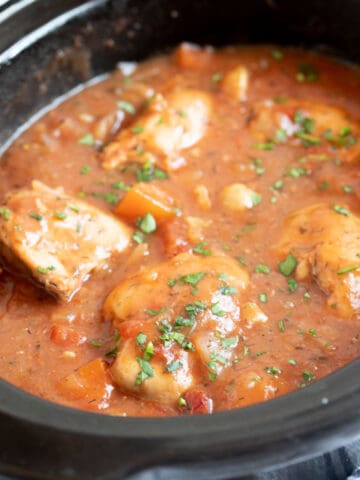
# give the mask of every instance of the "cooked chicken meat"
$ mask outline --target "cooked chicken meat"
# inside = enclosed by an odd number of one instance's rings
[[[9,193],[5,203],[1,208],[0,223],[0,255],[7,266],[28,276],[43,285],[45,289],[63,299],[68,300],[77,292],[93,270],[103,267],[112,254],[124,251],[130,243],[131,230],[120,221],[96,207],[64,194],[63,189],[52,189],[35,180],[31,190],[20,190]]]
[[[254,116],[250,123],[250,128],[253,138],[259,142],[275,141],[280,144],[292,139],[292,145],[303,145],[314,151],[318,151],[331,157],[338,156],[346,163],[354,163],[360,159],[360,145],[357,139],[360,132],[360,126],[359,121],[349,116],[349,114],[340,108],[316,101],[291,98],[282,103],[276,103],[272,101],[261,102],[256,105],[254,111]]]
[[[182,150],[192,147],[204,136],[211,112],[211,99],[207,93],[196,90],[186,89],[182,90],[175,90],[165,97],[159,94],[155,96],[143,113],[127,128],[123,129],[104,150],[102,158],[102,166],[106,169],[120,168],[130,162],[142,162],[146,160],[167,170],[176,170],[185,164],[185,160],[181,155]]]
[[[346,208],[339,205],[330,206],[323,204],[318,204],[293,212],[285,223],[283,233],[277,248],[278,253],[284,257],[291,252],[297,260],[296,274],[299,280],[304,280],[314,278],[322,289],[328,296],[328,303],[340,316],[349,318],[360,313],[360,219]]]
[[[242,330],[240,298],[248,283],[248,274],[231,258],[223,256],[199,257],[186,252],[163,263],[146,268],[125,280],[109,294],[104,305],[104,314],[106,319],[111,320],[121,334],[118,346],[119,352],[111,369],[114,380],[123,389],[141,394],[148,399],[163,401],[174,401],[200,378],[208,376],[215,377],[228,366]]]

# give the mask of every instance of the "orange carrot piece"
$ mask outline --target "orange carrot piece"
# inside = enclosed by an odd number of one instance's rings
[[[174,200],[165,191],[158,187],[149,183],[138,183],[133,186],[125,195],[116,207],[115,211],[117,215],[130,221],[135,221],[137,217],[141,217],[148,213],[152,214],[158,223],[174,218],[175,214],[173,210],[173,206]]]
[[[107,387],[110,383],[105,362],[99,358],[87,363],[71,374],[60,380],[58,387],[60,392],[67,398],[73,400],[81,399],[86,400],[94,400],[95,405],[99,403],[107,397]]]

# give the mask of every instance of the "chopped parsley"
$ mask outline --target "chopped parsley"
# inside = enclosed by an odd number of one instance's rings
[[[117,103],[118,108],[119,108],[127,113],[132,114],[132,115],[136,114],[136,109],[133,104],[123,100],[119,100]]]
[[[221,294],[226,295],[236,295],[238,292],[236,288],[237,287],[228,286],[224,286],[220,288],[220,290]]]
[[[257,194],[258,193],[253,193],[252,196],[252,200],[253,206],[255,206],[259,204],[262,200],[262,199],[261,195]]]
[[[10,220],[11,214],[11,210],[8,208],[3,207],[5,208],[0,208],[0,216],[6,221]]]
[[[287,135],[285,130],[281,129],[277,129],[275,133],[275,138],[276,142],[281,143],[285,143],[287,140]]]
[[[292,358],[288,360],[288,363],[293,366],[297,366],[297,361],[294,359]]]
[[[278,320],[278,327],[280,332],[283,333],[285,332],[285,323],[283,319],[279,319],[281,320]]]
[[[132,238],[136,243],[141,244],[144,242],[145,238],[143,233],[139,231],[135,231],[132,236]]]
[[[119,348],[115,347],[111,349],[105,353],[105,356],[112,356],[116,357],[118,353],[118,349]]]
[[[60,220],[63,220],[67,218],[67,214],[63,212],[59,211],[54,211],[54,216]]]
[[[146,213],[142,218],[140,217],[137,222],[137,225],[143,233],[149,234],[155,232],[157,228],[157,224],[155,219],[151,213]]]
[[[84,175],[90,173],[91,169],[92,168],[88,165],[85,165],[81,168],[80,173]]]
[[[43,216],[37,213],[31,212],[27,215],[32,218],[38,221],[41,221],[43,218]]]
[[[266,151],[270,151],[274,149],[275,144],[276,143],[272,140],[269,141],[264,143],[257,143],[253,145],[253,148],[260,150]]]
[[[145,310],[145,313],[151,316],[156,316],[167,311],[167,307],[164,307],[159,310],[149,309]]]
[[[148,361],[149,360],[153,357],[154,353],[154,346],[152,342],[148,342],[148,343],[145,348],[144,353],[144,360]]]
[[[197,254],[205,256],[209,256],[211,255],[211,251],[209,249],[205,248],[203,248],[207,246],[207,243],[205,242],[199,242],[198,245],[197,243],[193,249],[193,252],[197,253]]]
[[[119,200],[119,197],[116,193],[112,192],[107,192],[103,194],[103,197],[106,202],[112,205],[116,205],[117,204]]]
[[[257,273],[262,273],[268,275],[270,273],[270,269],[267,265],[263,264],[259,264],[254,268],[254,272]]]
[[[138,181],[141,182],[149,182],[155,179],[158,180],[164,180],[168,178],[168,174],[164,171],[158,168],[154,167],[151,163],[152,162],[145,162],[141,168],[137,167],[136,166],[135,173]]]
[[[102,348],[103,346],[103,344],[97,340],[95,339],[91,339],[89,342],[90,345],[96,348]]]
[[[305,168],[297,167],[291,167],[286,174],[289,177],[296,179],[309,173],[309,170]]]
[[[197,285],[203,278],[206,274],[205,272],[198,272],[196,273],[188,274],[181,277],[180,276],[180,281],[182,281],[184,283],[190,284],[191,286],[196,287]]]
[[[238,256],[234,258],[236,258],[236,259],[241,265],[246,266],[247,266],[247,264],[246,259],[242,256]]]
[[[260,301],[260,302],[265,303],[269,302],[268,301],[268,297],[266,293],[260,293],[258,297]]]
[[[292,293],[294,293],[298,288],[298,282],[293,278],[289,278],[287,284],[288,282],[288,290]]]
[[[273,59],[278,61],[282,60],[284,56],[283,52],[282,52],[279,50],[272,50],[271,54],[273,58]]]
[[[68,208],[72,211],[76,213],[79,213],[80,211],[80,210],[77,206],[70,204],[68,204],[67,207]]]
[[[192,327],[195,323],[195,318],[187,318],[180,316],[175,319],[175,323],[174,328],[177,329],[184,327]]]
[[[280,374],[282,373],[281,369],[277,367],[273,366],[274,367],[265,367],[265,372],[274,377],[276,377]]]
[[[350,211],[343,207],[339,205],[336,204],[332,206],[332,209],[337,213],[344,216],[348,216],[350,215]]]
[[[353,266],[346,267],[342,269],[337,271],[338,276],[339,275],[342,275],[353,271],[358,269],[360,267],[357,265],[351,265]]]
[[[189,304],[187,304],[184,308],[185,312],[190,316],[195,316],[202,311],[203,311],[206,309],[206,305],[204,303],[197,301],[196,302]]]
[[[50,266],[44,267],[37,267],[37,272],[44,275],[45,274],[46,274],[50,271],[54,271],[56,270],[55,266],[51,265]]]
[[[310,382],[316,378],[314,374],[306,370],[305,369],[302,373],[303,378],[303,382],[301,383],[301,387],[303,387],[310,383]]]
[[[150,377],[154,377],[154,371],[152,367],[148,361],[143,359],[143,358],[137,356],[136,359],[139,365],[141,370],[137,376],[135,381],[135,385],[137,386],[141,385],[144,381]]]
[[[187,407],[187,403],[185,399],[182,397],[181,396],[178,400],[178,406],[183,408]]]
[[[144,131],[144,127],[140,125],[135,126],[132,130],[132,133],[136,135],[142,133]]]
[[[86,134],[78,140],[78,142],[80,145],[93,146],[95,142],[95,140],[92,134],[90,133],[88,133]]]
[[[284,184],[283,180],[280,179],[278,180],[272,185],[272,189],[279,190],[281,190],[283,188]]]
[[[329,182],[325,181],[323,182],[319,185],[319,189],[321,190],[325,190],[328,189],[330,185],[329,186]]]
[[[223,77],[223,73],[219,72],[216,73],[211,76],[211,81],[216,84],[220,82],[221,81]]]
[[[179,360],[177,360],[172,362],[168,364],[167,363],[166,370],[170,373],[172,373],[176,371],[180,368],[182,367],[182,362]]]
[[[291,254],[289,254],[285,260],[281,261],[278,265],[279,270],[281,274],[285,276],[289,276],[293,273],[296,268],[297,264],[298,263],[296,258]]]
[[[222,310],[220,305],[219,302],[214,302],[216,303],[212,303],[210,309],[213,314],[218,317],[223,317],[225,314],[226,313]]]
[[[353,192],[353,188],[350,186],[346,185],[345,184],[342,188],[345,194],[346,193],[351,193]]]
[[[147,335],[143,333],[140,332],[137,336],[136,339],[136,344],[137,346],[141,346],[145,344],[147,339]]]
[[[296,75],[296,80],[300,83],[309,82],[313,82],[317,80],[319,75],[318,71],[311,65],[306,63],[300,63],[298,67],[298,71]]]
[[[307,133],[305,133],[301,131],[297,132],[296,131],[295,136],[300,139],[301,139],[303,144],[305,147],[309,147],[317,145],[321,145],[321,140],[318,138],[314,136]]]
[[[228,349],[238,344],[239,338],[238,336],[233,336],[235,337],[224,338],[221,340],[221,344],[222,348],[227,349]]]
[[[127,191],[131,188],[124,183],[124,181],[119,181],[111,184],[111,188],[118,190]]]
[[[350,130],[346,130],[346,129],[350,127],[344,127],[345,129],[343,135],[342,132],[341,134],[342,130],[339,135],[334,135],[332,129],[328,129],[324,132],[323,136],[328,142],[332,144],[333,148],[349,147],[355,144],[356,143],[356,139],[350,134],[351,132],[351,128]]]

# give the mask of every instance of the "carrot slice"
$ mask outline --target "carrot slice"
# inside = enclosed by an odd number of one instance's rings
[[[99,358],[87,363],[71,374],[60,380],[58,387],[61,393],[67,398],[73,400],[78,400],[82,399],[87,401],[92,400],[95,405],[99,403],[108,397],[108,390],[107,388],[110,383],[108,377],[107,368],[104,361]]]
[[[133,186],[125,195],[116,207],[115,211],[117,215],[130,221],[135,221],[137,217],[141,217],[148,213],[152,214],[158,223],[174,218],[175,214],[173,208],[174,200],[162,189],[154,185],[147,183],[138,183]]]

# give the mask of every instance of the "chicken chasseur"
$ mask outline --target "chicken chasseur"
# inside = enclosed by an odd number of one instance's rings
[[[121,64],[111,76],[71,97],[24,131],[2,157],[0,192],[0,339],[0,377],[36,395],[68,406],[115,415],[155,416],[209,413],[251,405],[306,386],[359,357],[360,295],[360,141],[360,73],[355,69],[314,53],[268,46],[220,49],[182,44],[174,52],[137,64]]]

